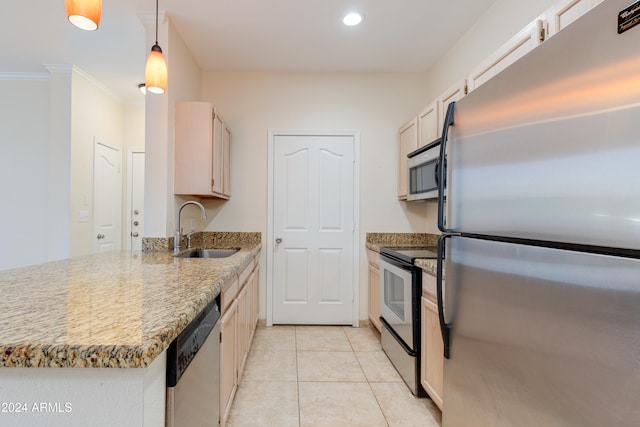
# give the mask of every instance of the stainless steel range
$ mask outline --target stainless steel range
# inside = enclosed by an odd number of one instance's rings
[[[380,251],[381,315],[381,340],[383,349],[413,394],[417,396],[427,395],[420,384],[420,302],[422,288],[421,277],[422,273],[421,269],[413,264],[416,258],[437,258],[437,249],[432,247],[416,248],[400,248],[382,247]]]

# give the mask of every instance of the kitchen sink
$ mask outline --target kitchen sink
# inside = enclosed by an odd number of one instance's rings
[[[181,258],[225,258],[230,256],[238,252],[241,248],[233,248],[229,249],[195,249],[189,250],[183,253],[175,256]]]

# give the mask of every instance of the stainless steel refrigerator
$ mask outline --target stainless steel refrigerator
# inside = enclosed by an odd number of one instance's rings
[[[441,253],[438,273],[445,277],[438,289],[440,318],[445,347],[443,427],[518,426],[640,426],[640,26],[617,32],[632,15],[620,13],[630,6],[630,0],[607,0],[476,90],[449,107],[441,162],[447,159],[446,188],[440,188]]]

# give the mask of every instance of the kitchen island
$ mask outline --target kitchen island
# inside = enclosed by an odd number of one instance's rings
[[[233,280],[261,249],[259,236],[255,242],[241,241],[240,251],[226,258],[214,259],[175,258],[171,252],[111,252],[92,255],[0,272],[0,425],[33,426],[37,425],[148,426],[164,426],[164,413],[166,348],[206,305],[219,295],[225,285]]]

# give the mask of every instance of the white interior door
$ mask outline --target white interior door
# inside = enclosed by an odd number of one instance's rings
[[[355,184],[355,135],[276,135],[272,137],[273,144],[272,233],[272,324],[352,324],[357,317],[356,294],[357,287],[355,270],[357,270]]]
[[[98,252],[121,249],[121,196],[122,191],[121,170],[121,154],[119,150],[108,146],[96,139],[94,146],[94,221],[93,225],[94,235],[94,252]]]
[[[127,228],[126,232],[127,240],[127,249],[134,251],[141,251],[142,247],[142,239],[144,227],[143,221],[144,219],[144,177],[145,155],[144,151],[130,151],[128,159],[128,170],[127,174],[128,178],[127,217]]]

